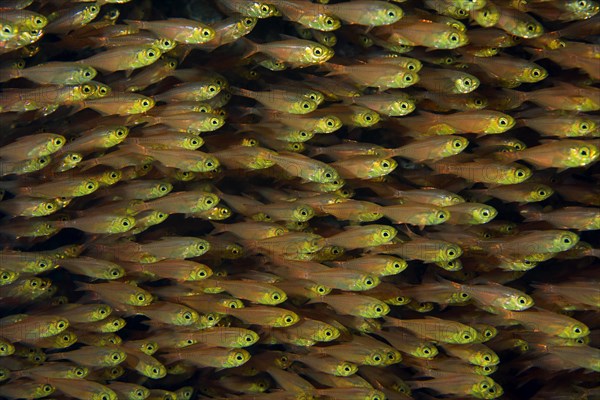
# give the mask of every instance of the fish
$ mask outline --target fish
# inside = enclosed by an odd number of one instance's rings
[[[145,45],[138,46],[132,45],[119,47],[102,52],[83,60],[84,65],[89,65],[98,70],[106,72],[129,71],[149,65],[159,60],[162,53],[158,47]]]
[[[421,319],[407,320],[403,320],[386,316],[386,325],[394,327],[400,327],[408,330],[420,337],[426,338],[444,343],[457,344],[465,344],[472,343],[476,340],[477,332],[472,327],[456,322],[433,317],[429,317]]]
[[[287,39],[279,41],[260,44],[251,41],[245,38],[240,39],[249,49],[244,57],[248,57],[258,53],[265,54],[279,61],[293,65],[304,67],[321,64],[327,61],[333,57],[334,51],[330,48],[312,41],[301,39]]]
[[[585,141],[573,139],[566,139],[559,142],[553,141],[547,142],[524,150],[519,152],[509,153],[505,153],[500,156],[505,160],[523,160],[533,164],[541,168],[557,168],[564,169],[585,166],[596,161],[599,156],[598,149],[595,145]]]
[[[215,37],[215,32],[211,27],[198,22],[181,18],[172,18],[162,21],[149,21],[125,20],[126,23],[138,29],[143,29],[148,30],[162,37],[166,37],[179,43],[188,44],[202,44],[207,42]]]
[[[373,1],[353,0],[349,6],[344,6],[337,4],[328,4],[322,7],[327,11],[338,17],[344,22],[350,24],[364,25],[370,27],[394,24],[404,17],[404,12],[399,6],[381,1]]]

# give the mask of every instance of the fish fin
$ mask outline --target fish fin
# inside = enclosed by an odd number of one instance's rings
[[[541,221],[543,220],[542,213],[543,215],[542,210],[538,207],[532,205],[528,205],[530,206],[522,207],[519,211],[519,213],[525,218],[525,222]]]
[[[123,21],[128,25],[134,26],[135,27],[141,29],[143,25],[143,21],[136,20],[132,20],[126,19]]]
[[[405,224],[403,225],[398,227],[398,230],[403,233],[407,235],[411,240],[415,239],[419,239],[422,238],[422,237],[411,231],[411,229]]]
[[[88,283],[75,281],[74,283],[76,287],[75,290],[76,291],[89,291],[91,287],[92,286]]]
[[[255,54],[259,52],[260,46],[256,43],[244,37],[241,37],[241,38],[237,40],[243,44],[246,48],[246,49],[242,55],[241,58],[242,59],[248,58]]]

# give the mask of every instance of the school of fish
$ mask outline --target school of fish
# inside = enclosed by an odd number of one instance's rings
[[[600,5],[594,0],[190,0],[0,0],[0,399],[178,400],[201,399],[343,400],[468,399],[600,399],[600,152]]]

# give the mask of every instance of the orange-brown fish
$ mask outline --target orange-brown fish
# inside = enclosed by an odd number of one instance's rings
[[[549,223],[555,227],[561,229],[594,230],[600,229],[600,211],[598,208],[573,206],[571,207],[565,207],[547,212],[543,212],[533,209],[525,209],[521,211],[521,214],[526,217],[526,221],[544,221]]]

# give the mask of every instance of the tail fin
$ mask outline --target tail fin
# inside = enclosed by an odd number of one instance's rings
[[[260,52],[260,45],[250,40],[245,37],[242,37],[237,41],[240,42],[246,49],[242,55],[241,58],[243,59],[248,58]]]
[[[543,221],[543,215],[542,210],[537,207],[533,206],[528,206],[526,207],[522,207],[519,211],[520,214],[525,218],[525,222]]]

